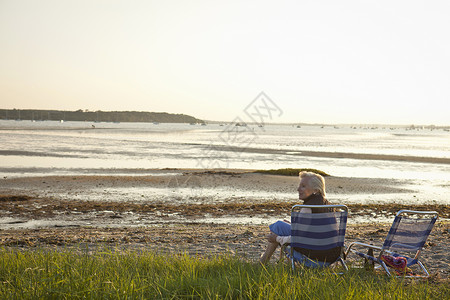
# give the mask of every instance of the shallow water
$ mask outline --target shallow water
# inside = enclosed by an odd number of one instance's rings
[[[0,120],[0,170],[11,175],[22,168],[48,169],[66,169],[77,173],[81,169],[141,168],[145,169],[166,168],[214,168],[260,169],[291,167],[307,167],[325,170],[335,176],[384,177],[416,179],[425,177],[431,179],[439,178],[450,173],[450,164],[424,164],[408,162],[301,156],[301,151],[316,151],[411,156],[450,158],[450,132],[442,130],[426,130],[414,131],[403,128],[390,129],[384,128],[371,129],[343,127],[339,128],[314,126],[303,126],[299,128],[287,125],[267,125],[262,128],[250,126],[238,129],[216,124],[201,126],[185,124],[115,123],[95,123],[95,129],[87,122],[21,122]],[[270,150],[286,151],[274,153]]]

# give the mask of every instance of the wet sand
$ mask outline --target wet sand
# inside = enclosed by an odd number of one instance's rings
[[[178,202],[182,203],[242,202],[248,201],[259,202],[274,202],[290,200],[297,201],[296,191],[299,179],[295,176],[283,176],[255,173],[250,170],[218,170],[212,171],[180,169],[147,170],[147,174],[139,173],[131,175],[76,175],[42,176],[10,178],[6,176],[0,180],[0,194],[18,194],[23,193],[36,197],[52,197],[66,199],[139,202],[144,201],[154,203]],[[406,180],[338,177],[328,176],[326,179],[328,198],[331,199],[342,196],[361,195],[359,202],[371,195],[405,194],[416,192],[410,188],[413,183]]]
[[[345,158],[349,159],[368,160],[398,161],[422,163],[441,164],[450,164],[450,158],[442,157],[434,157],[405,155],[383,154],[357,153],[349,152],[309,151],[311,150],[296,151],[280,149],[245,147],[222,145],[214,145],[214,149],[222,151],[238,153],[276,154],[281,155],[290,155],[306,157],[336,158],[339,159]],[[86,155],[71,155],[45,152],[43,151],[17,150],[0,150],[0,155],[7,156],[11,155],[16,156],[26,156],[49,157],[71,157],[86,158],[90,156]],[[51,130],[55,130],[53,127]],[[73,130],[79,130],[74,128]]]
[[[450,164],[450,158],[429,157],[417,156],[394,155],[390,154],[373,154],[363,153],[341,152],[313,151],[295,151],[278,149],[254,148],[246,148],[226,146],[216,146],[217,149],[235,152],[237,151],[240,152],[251,153],[278,154],[283,155],[287,154],[299,156],[321,157],[330,158],[347,158],[351,159],[374,160],[397,161],[420,162],[426,163],[443,164]]]
[[[62,247],[73,246],[96,247],[104,245],[122,248],[147,249],[164,252],[176,252],[185,251],[191,254],[202,255],[230,253],[256,261],[266,246],[265,237],[270,220],[288,217],[290,207],[299,202],[295,198],[295,189],[298,181],[296,177],[277,176],[251,173],[247,170],[171,170],[156,170],[152,175],[125,176],[52,176],[21,178],[3,178],[0,182],[0,245],[8,247]],[[431,272],[447,278],[450,273],[449,241],[450,231],[449,221],[450,213],[448,205],[418,205],[381,203],[348,203],[350,215],[346,242],[363,241],[381,245],[396,211],[406,208],[425,210],[439,210],[440,217],[422,254],[423,260]],[[406,184],[388,179],[342,178],[330,176],[326,178],[328,194],[336,197],[352,195],[377,194],[400,194],[410,192]],[[225,193],[211,196],[210,190],[216,188]],[[371,222],[354,222],[366,219]]]

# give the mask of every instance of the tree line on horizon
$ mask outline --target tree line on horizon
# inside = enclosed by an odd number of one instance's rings
[[[22,109],[0,109],[0,113],[1,119],[8,120],[23,120],[46,121],[44,120],[58,121],[62,120],[67,121],[107,122],[138,122],[179,123],[203,123],[203,121],[192,116],[181,114],[175,114],[164,112],[125,111],[95,111],[81,110],[81,109],[74,111],[52,110]]]

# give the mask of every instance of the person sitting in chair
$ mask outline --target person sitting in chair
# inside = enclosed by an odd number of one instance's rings
[[[311,172],[300,172],[299,175],[300,182],[298,187],[299,199],[304,201],[303,205],[331,205],[326,198],[325,187],[325,180],[321,175]],[[269,228],[271,232],[267,238],[269,243],[266,250],[260,258],[260,262],[264,264],[269,261],[278,246],[290,243],[291,235],[291,224],[285,221],[278,221],[275,223],[270,225]],[[336,260],[339,256],[341,251],[341,247],[337,247],[327,250],[313,250],[298,248],[293,249],[297,251],[294,256],[297,260],[304,262],[304,265],[313,267],[324,266]],[[329,212],[331,209],[323,208],[312,209],[306,208],[302,208],[301,213],[320,213]]]

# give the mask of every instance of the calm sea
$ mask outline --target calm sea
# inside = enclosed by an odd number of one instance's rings
[[[450,158],[450,132],[442,130],[393,128],[385,127],[372,128],[358,127],[267,125],[263,127],[253,126],[235,126],[235,124],[210,124],[206,125],[135,123],[111,123],[32,121],[9,121],[1,120],[0,125],[0,172],[10,177],[39,174],[83,173],[87,171],[104,172],[137,169],[170,168],[225,168],[248,169],[297,168],[316,168],[336,176],[409,179],[450,180],[450,164],[423,163],[403,161],[354,159],[348,158],[334,158],[307,156],[302,155],[302,151],[335,152],[366,154],[377,154],[442,158]]]

